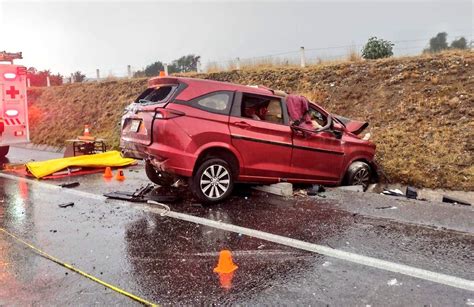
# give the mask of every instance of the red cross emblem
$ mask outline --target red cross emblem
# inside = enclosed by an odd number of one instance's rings
[[[10,86],[10,89],[8,90],[6,90],[6,94],[11,96],[11,99],[15,99],[17,94],[18,95],[21,93],[17,90],[16,90],[14,86]]]

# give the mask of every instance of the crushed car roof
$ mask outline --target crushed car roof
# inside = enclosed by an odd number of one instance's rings
[[[275,96],[272,90],[268,88],[241,85],[225,82],[203,79],[179,77],[156,77],[148,80],[148,86],[152,87],[160,85],[168,85],[184,83],[189,87],[179,95],[178,99],[187,100],[215,91],[240,91],[248,93],[271,96]]]

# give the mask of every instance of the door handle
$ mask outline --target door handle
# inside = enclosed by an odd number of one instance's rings
[[[243,129],[247,129],[253,126],[251,126],[251,125],[246,122],[242,121],[238,122],[235,122],[234,125]]]

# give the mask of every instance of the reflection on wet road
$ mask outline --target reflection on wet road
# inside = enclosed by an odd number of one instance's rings
[[[41,248],[49,253],[89,273],[143,298],[162,304],[227,304],[338,305],[353,304],[386,305],[419,305],[424,304],[463,305],[474,296],[470,292],[355,264],[265,241],[237,233],[229,232],[139,210],[119,201],[102,201],[41,188],[24,182],[0,178],[0,226]],[[469,279],[473,279],[472,235],[434,229],[357,215],[334,208],[330,201],[301,199],[294,201],[287,201],[247,191],[243,191],[221,206],[205,207],[188,202],[173,204],[173,210],[322,245]],[[0,304],[134,304],[131,300],[67,270],[37,255],[6,237],[0,235]],[[229,249],[238,268],[232,274],[224,276],[214,273],[220,250]],[[100,175],[92,175],[81,181],[81,189],[100,195],[102,185]],[[73,201],[75,207],[59,208],[58,204]],[[129,188],[138,182],[124,183],[121,187]],[[107,189],[115,189],[120,185],[113,183]]]

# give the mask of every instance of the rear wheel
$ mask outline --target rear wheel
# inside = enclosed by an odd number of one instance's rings
[[[9,146],[0,146],[0,158],[6,158],[4,157],[8,154],[9,150]]]
[[[234,185],[234,181],[232,169],[226,161],[218,158],[212,158],[202,163],[194,175],[191,180],[193,193],[198,199],[204,203],[209,204],[217,203],[227,198],[232,192]]]
[[[163,187],[169,187],[174,184],[177,180],[177,178],[169,173],[158,171],[150,162],[146,162],[145,169],[146,174],[150,181]]]
[[[357,162],[352,163],[348,169],[346,174],[347,182],[345,182],[349,185],[362,185],[364,189],[365,190],[366,190],[370,182],[371,176],[371,172],[370,168],[368,164],[360,161],[355,161]]]

